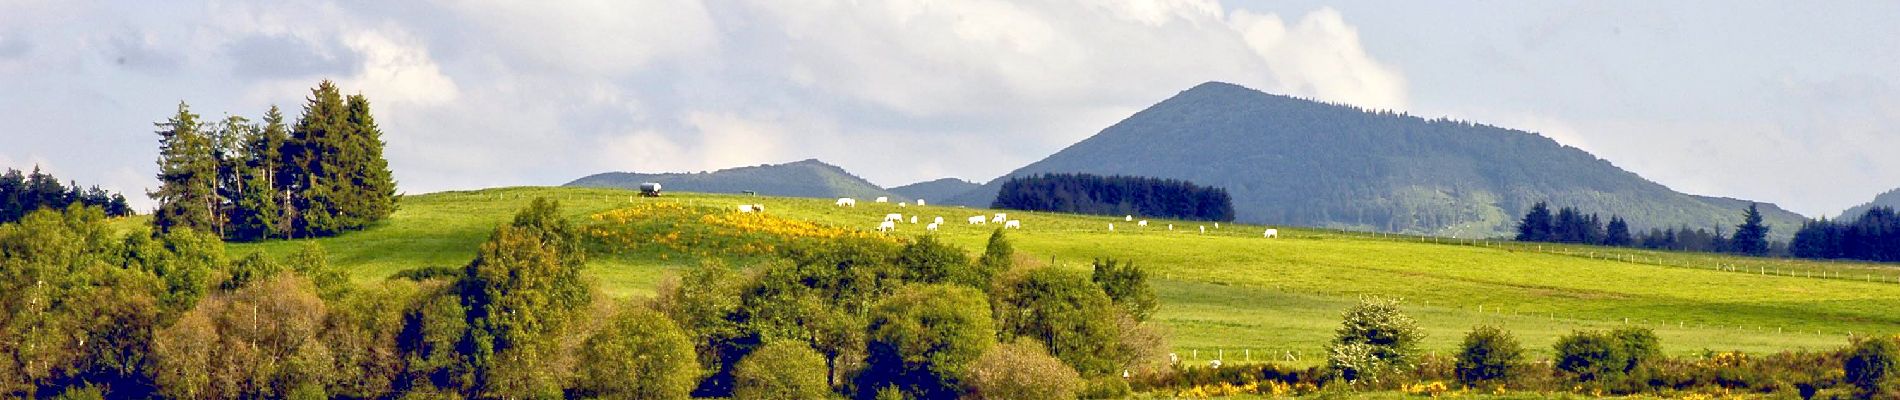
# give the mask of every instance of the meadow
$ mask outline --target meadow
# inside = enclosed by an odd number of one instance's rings
[[[1400,297],[1427,334],[1424,351],[1451,354],[1464,332],[1481,323],[1500,326],[1517,334],[1536,357],[1547,357],[1555,337],[1579,329],[1607,329],[1629,324],[1654,328],[1669,355],[1686,356],[1729,350],[1760,353],[1845,346],[1850,335],[1900,332],[1900,285],[1887,265],[1794,261],[1589,247],[1439,239],[1279,227],[1279,239],[1262,238],[1262,226],[1155,220],[1146,228],[1111,217],[1004,211],[1025,225],[1009,233],[1019,253],[1064,268],[1086,269],[1096,257],[1133,261],[1153,274],[1163,304],[1155,318],[1170,329],[1172,347],[1184,359],[1317,365],[1343,309],[1367,295]],[[315,241],[359,283],[372,283],[409,268],[464,266],[493,229],[537,196],[558,199],[568,217],[583,222],[610,211],[661,203],[735,210],[737,204],[764,204],[768,215],[807,222],[827,230],[868,233],[887,212],[947,220],[937,236],[976,254],[995,225],[965,225],[964,218],[996,211],[938,206],[900,208],[860,198],[858,207],[836,208],[831,200],[686,193],[644,199],[627,190],[522,187],[403,196],[398,212],[372,229]],[[764,261],[755,255],[644,248],[590,253],[587,273],[609,295],[625,298],[647,296],[668,273],[712,257],[740,266]],[[298,250],[303,240],[228,244],[232,258],[259,251],[279,257]],[[925,235],[924,223],[902,223],[891,236]]]

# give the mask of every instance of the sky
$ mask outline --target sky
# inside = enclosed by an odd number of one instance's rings
[[[888,187],[950,176],[984,182],[1073,144],[1144,108],[1203,81],[1225,81],[1271,92],[1432,117],[1448,117],[1537,132],[1683,192],[1768,201],[1808,216],[1832,215],[1900,184],[1900,35],[1900,2],[1594,1],[1345,2],[1168,0],[1080,1],[769,0],[675,1],[236,1],[180,2],[0,0],[0,121],[0,168],[42,168],[66,179],[113,188],[149,208],[143,192],[155,185],[156,122],[171,115],[182,101],[207,118],[258,117],[273,104],[294,116],[315,83],[327,79],[370,98],[402,193],[515,185],[557,185],[591,173],[699,171],[818,158]]]

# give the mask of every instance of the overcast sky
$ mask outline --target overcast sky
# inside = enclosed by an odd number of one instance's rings
[[[673,1],[115,2],[0,0],[0,135],[0,167],[43,167],[63,178],[102,184],[149,204],[141,192],[155,184],[156,123],[183,101],[211,119],[231,114],[255,117],[275,103],[294,116],[309,88],[325,77],[371,98],[401,190],[408,193],[513,185],[554,185],[601,171],[691,171],[819,158],[887,187],[946,176],[985,181],[1074,143],[1145,107],[1203,81],[1227,81],[1271,92],[1537,131],[1681,191],[1773,202],[1809,216],[1838,213],[1900,183],[1900,23],[1900,2],[1540,2],[1060,1]]]

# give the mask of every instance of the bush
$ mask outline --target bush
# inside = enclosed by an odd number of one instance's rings
[[[1423,337],[1414,320],[1399,310],[1399,300],[1374,297],[1367,297],[1345,312],[1333,343],[1329,348],[1329,365],[1344,379],[1350,382],[1364,380],[1376,382],[1381,374],[1407,367],[1418,343]]]
[[[1894,374],[1896,367],[1896,360],[1900,358],[1900,348],[1897,347],[1894,339],[1872,338],[1855,343],[1843,365],[1846,382],[1855,386],[1862,398],[1873,398],[1881,393],[1882,385]]]
[[[960,248],[941,242],[933,235],[925,235],[906,245],[897,253],[896,262],[905,274],[905,280],[917,283],[949,283],[960,284],[980,289],[988,288],[988,277],[972,265],[968,257]]]
[[[826,377],[828,371],[824,358],[805,343],[793,341],[781,341],[766,345],[747,356],[736,365],[734,373],[735,377],[734,399],[815,399],[827,397],[830,393]]]
[[[996,345],[987,350],[973,363],[965,376],[964,383],[970,397],[981,399],[1011,400],[1016,399],[1075,399],[1082,380],[1073,369],[1047,354],[1042,345],[1031,341],[1020,340],[1012,343]]]
[[[1523,349],[1515,337],[1508,332],[1493,326],[1482,326],[1474,329],[1465,336],[1455,369],[1458,380],[1466,385],[1477,386],[1507,380],[1521,368],[1523,356]]]
[[[634,307],[618,314],[600,331],[588,338],[582,346],[582,375],[579,388],[584,395],[600,397],[655,399],[685,399],[693,388],[699,372],[691,342],[673,322],[660,313],[644,307]]]
[[[1554,346],[1557,368],[1574,376],[1578,381],[1587,382],[1619,378],[1630,363],[1630,358],[1625,352],[1623,344],[1610,335],[1599,331],[1578,331],[1560,338]]]
[[[1148,281],[1147,271],[1137,267],[1131,262],[1118,262],[1111,258],[1106,260],[1094,260],[1091,281],[1101,287],[1110,300],[1137,321],[1146,321],[1158,307],[1157,295]]]
[[[1628,327],[1611,331],[1609,335],[1620,345],[1623,354],[1628,358],[1623,368],[1625,373],[1634,373],[1650,362],[1662,358],[1660,342],[1651,329],[1638,327]]]
[[[1133,393],[1131,385],[1126,379],[1114,376],[1105,376],[1087,380],[1084,384],[1083,389],[1078,397],[1082,399],[1121,399],[1130,397]]]
[[[959,381],[967,367],[995,343],[994,322],[991,318],[989,305],[980,291],[959,285],[933,284],[903,287],[872,310],[867,327],[867,351],[866,366],[857,379],[861,397],[884,397],[886,388],[893,386],[903,394],[914,398],[950,398],[959,395]]]

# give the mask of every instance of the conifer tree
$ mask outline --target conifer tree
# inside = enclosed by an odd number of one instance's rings
[[[1737,230],[1729,241],[1728,248],[1736,253],[1759,256],[1766,255],[1768,251],[1767,235],[1770,229],[1763,224],[1763,218],[1756,204],[1751,204],[1744,214],[1744,223],[1737,226]]]
[[[1518,228],[1517,241],[1551,241],[1552,224],[1550,211],[1545,202],[1537,202],[1520,222]]]
[[[348,96],[346,103],[346,121],[350,128],[345,156],[349,171],[347,175],[355,185],[349,185],[351,205],[344,210],[349,217],[350,228],[359,228],[382,219],[395,210],[395,183],[383,153],[384,143],[381,138],[382,134],[371,113],[369,100],[361,94]]]
[[[197,115],[190,112],[189,106],[181,102],[175,115],[166,121],[154,124],[160,128],[159,189],[147,194],[160,203],[154,218],[154,224],[161,233],[184,228],[209,231],[215,228],[218,205],[215,189],[217,164],[213,156],[212,141],[203,131]]]

